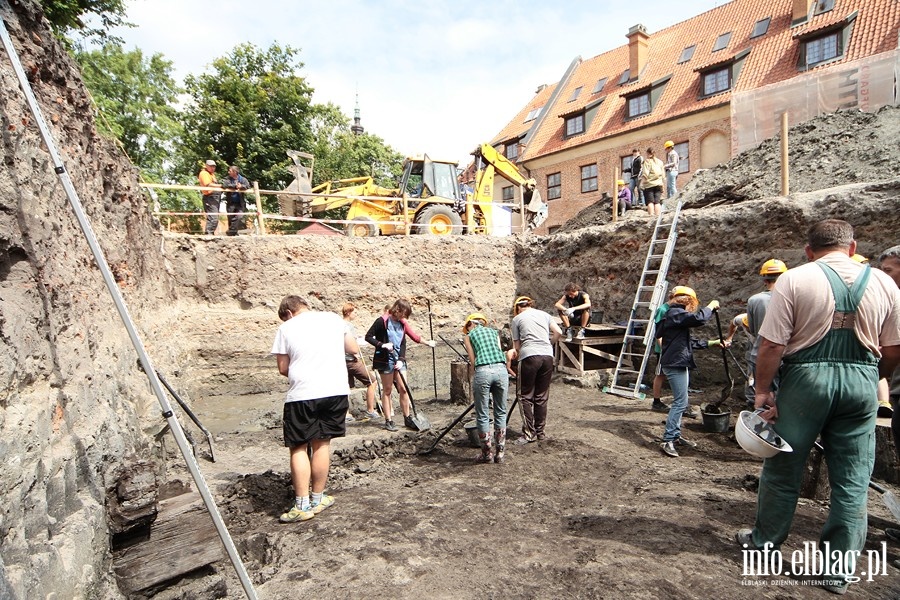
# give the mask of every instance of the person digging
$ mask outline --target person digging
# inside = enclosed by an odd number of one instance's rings
[[[654,378],[652,382],[652,387],[653,401],[650,410],[669,413],[670,406],[661,401],[662,387],[667,380],[662,371],[661,351],[662,337],[657,337],[655,341],[654,352],[656,356],[657,362]],[[670,307],[668,303],[663,303],[657,310],[654,317],[654,322],[657,326],[664,318]],[[694,410],[692,405],[689,404],[681,417],[685,418],[696,419],[699,414]]]
[[[673,401],[668,414],[661,446],[663,453],[672,457],[679,457],[676,445],[696,447],[696,443],[681,436],[681,419],[688,406],[689,372],[696,367],[693,357],[693,350],[718,345],[718,340],[697,340],[690,335],[691,329],[705,325],[719,306],[719,302],[713,299],[705,308],[699,308],[699,303],[695,290],[686,286],[676,286],[672,291],[668,302],[669,308],[665,315],[657,325],[657,334],[661,339],[661,359],[662,371],[665,375],[673,392]]]
[[[481,445],[481,453],[476,460],[482,463],[503,463],[505,455],[507,411],[507,398],[509,378],[507,371],[507,357],[501,347],[498,330],[488,327],[487,317],[480,313],[472,313],[467,317],[462,330],[465,335],[464,344],[469,358],[468,372],[473,392],[479,441]],[[494,437],[492,441],[490,427],[490,409],[493,400]]]

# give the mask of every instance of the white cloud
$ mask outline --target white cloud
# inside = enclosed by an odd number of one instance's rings
[[[474,146],[493,137],[531,97],[539,84],[556,82],[576,55],[588,58],[625,43],[628,28],[640,22],[652,32],[724,3],[720,0],[686,0],[674,6],[670,0],[643,0],[640,4],[576,1],[556,2],[497,0],[491,3],[462,0],[452,3],[423,0],[334,0],[322,2],[274,0],[199,2],[188,0],[131,0],[127,6],[127,19],[138,26],[117,32],[130,45],[150,53],[159,52],[174,63],[176,78],[202,72],[214,60],[245,41],[266,49],[273,41],[301,49],[302,74],[315,90],[315,102],[333,102],[351,118],[358,89],[363,126],[403,154],[425,153],[466,163]]]

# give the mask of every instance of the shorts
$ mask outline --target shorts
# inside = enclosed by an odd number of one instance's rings
[[[390,374],[395,371],[394,367],[398,360],[396,355],[392,355],[388,360],[387,365],[379,369],[378,368],[378,372],[384,374]],[[403,360],[403,367],[399,370],[402,372],[406,372],[406,362],[407,361]]]
[[[663,189],[662,186],[655,186],[643,189],[646,204],[659,204],[661,201],[661,197]]]
[[[305,444],[315,439],[326,440],[344,436],[346,432],[345,420],[349,405],[349,397],[345,395],[335,396],[303,401],[286,402],[283,411],[283,426],[284,446],[293,447]]]
[[[348,383],[351,388],[355,388],[355,382],[358,381],[367,387],[375,381],[369,377],[369,373],[364,364],[361,360],[355,360],[353,361],[347,361],[346,364],[348,375]]]

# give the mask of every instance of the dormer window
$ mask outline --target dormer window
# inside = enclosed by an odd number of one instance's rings
[[[518,141],[511,141],[506,143],[504,147],[504,156],[508,159],[512,161],[516,160],[518,156]]]
[[[724,49],[728,47],[732,33],[730,32],[719,35],[712,49],[712,52],[716,52]]]
[[[858,11],[854,11],[844,19],[831,25],[826,28],[816,29],[806,32],[797,33],[792,37],[800,42],[800,49],[797,67],[801,70],[806,70],[831,61],[840,60],[849,44]]]
[[[581,112],[576,114],[566,117],[565,122],[565,126],[566,130],[565,137],[570,137],[584,133],[585,129],[585,122],[584,113]]]
[[[842,52],[840,31],[834,31],[823,36],[811,39],[805,42],[802,52],[805,56],[804,64],[808,67],[830,60],[839,56]]]
[[[649,113],[651,109],[650,102],[650,94],[648,90],[646,92],[627,98],[627,114],[628,118],[634,118]]]
[[[699,98],[703,99],[732,89],[746,58],[750,52],[749,48],[731,57],[727,58],[699,67],[694,70],[700,74],[700,91]]]
[[[731,68],[729,64],[727,67],[709,71],[702,74],[703,96],[710,96],[730,89],[732,84],[731,77]]]

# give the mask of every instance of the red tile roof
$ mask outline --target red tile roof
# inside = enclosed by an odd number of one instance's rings
[[[726,4],[649,35],[647,63],[639,77],[622,85],[617,84],[623,71],[629,68],[629,48],[627,43],[589,59],[578,61],[569,77],[543,89],[513,118],[493,140],[494,144],[524,135],[532,124],[522,122],[531,109],[542,106],[544,119],[525,141],[527,146],[518,161],[526,160],[578,146],[606,137],[730,102],[733,91],[745,91],[792,78],[802,73],[797,67],[800,43],[796,36],[824,30],[845,20],[854,13],[858,13],[842,57],[815,68],[823,68],[896,49],[900,22],[900,0],[836,0],[832,11],[811,17],[807,22],[791,29],[793,0],[734,0]],[[700,99],[701,79],[697,69],[726,64],[749,49],[733,89]],[[621,97],[642,89],[666,77],[670,77],[650,114],[626,120],[627,99]],[[573,114],[601,100],[594,117],[585,123],[585,133],[566,139],[564,114]],[[765,18],[771,18],[766,34],[751,39],[755,23]],[[729,32],[731,36],[728,46],[716,52],[712,49],[718,36]],[[691,60],[677,64],[683,48],[697,44]],[[590,93],[601,78],[609,78],[600,93]],[[567,101],[578,86],[583,88],[576,101]],[[554,96],[555,104],[551,108],[545,105]]]

